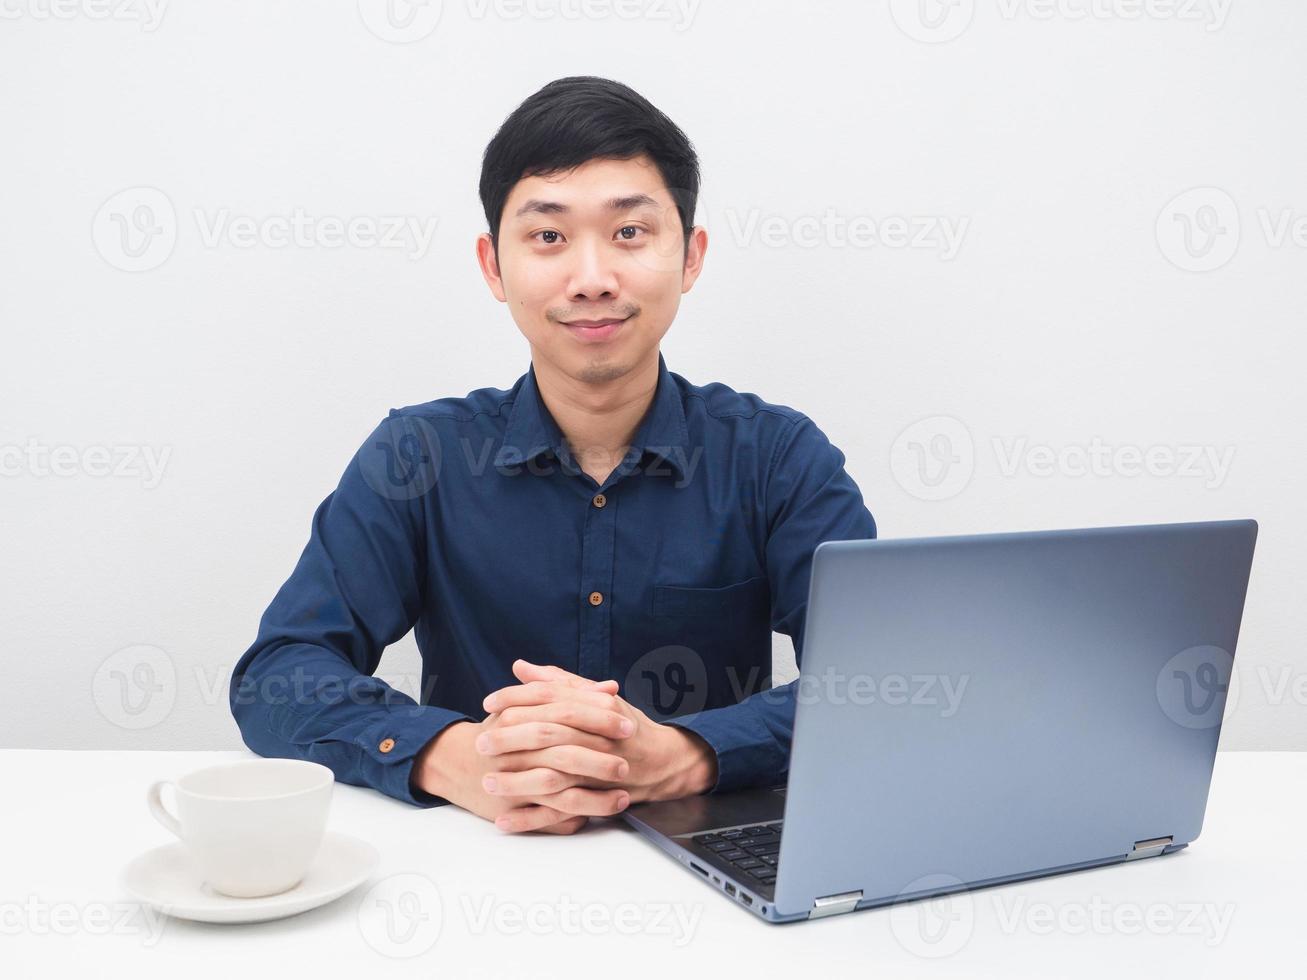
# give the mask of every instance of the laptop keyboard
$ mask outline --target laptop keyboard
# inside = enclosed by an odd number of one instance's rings
[[[783,820],[697,835],[693,837],[694,842],[707,850],[714,852],[715,857],[741,873],[741,879],[746,881],[751,878],[766,885],[771,885],[775,879]]]

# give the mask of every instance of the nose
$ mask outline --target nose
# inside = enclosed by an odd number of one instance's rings
[[[568,295],[573,302],[582,301],[611,300],[617,297],[619,288],[611,257],[601,244],[592,239],[576,244],[570,253],[573,259],[568,286]]]

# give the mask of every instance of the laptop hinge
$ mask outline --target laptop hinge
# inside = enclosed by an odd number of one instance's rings
[[[1173,843],[1173,835],[1134,842],[1132,851],[1126,856],[1126,860],[1132,860],[1156,856],[1161,854],[1167,846]]]
[[[853,910],[863,895],[863,890],[849,892],[816,898],[810,911],[809,918],[815,918],[848,912]]]

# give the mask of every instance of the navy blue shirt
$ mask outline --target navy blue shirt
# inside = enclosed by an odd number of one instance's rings
[[[655,396],[622,463],[600,484],[583,471],[538,393],[533,366],[507,391],[490,387],[389,412],[349,462],[335,490],[318,507],[300,560],[261,618],[256,639],[237,664],[228,694],[246,746],[261,755],[312,760],[330,767],[341,782],[367,786],[420,807],[446,802],[410,786],[413,760],[422,747],[454,721],[484,719],[481,701],[492,690],[517,683],[510,666],[519,657],[597,679],[617,679],[621,695],[659,721],[680,725],[702,736],[717,754],[718,779],[711,792],[781,782],[788,769],[796,684],[771,688],[772,631],[791,636],[800,662],[812,553],[822,541],[875,538],[876,527],[841,453],[805,414],[715,382],[699,387],[667,369],[661,354]],[[373,676],[384,650],[413,629],[423,662],[418,700]]]

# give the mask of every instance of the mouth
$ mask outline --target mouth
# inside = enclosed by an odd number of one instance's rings
[[[563,326],[575,337],[585,342],[596,342],[605,340],[614,335],[629,318],[618,319],[589,320],[583,319],[563,322]]]

